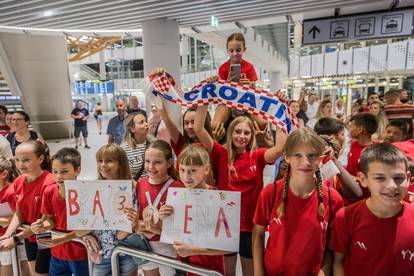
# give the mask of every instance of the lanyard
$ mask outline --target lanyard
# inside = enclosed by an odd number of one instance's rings
[[[158,205],[160,201],[162,196],[173,182],[174,181],[171,177],[164,185],[160,191],[159,192],[154,202],[152,203],[151,204],[151,199],[149,191],[145,192],[146,197],[148,205],[151,206],[155,208],[157,208]]]

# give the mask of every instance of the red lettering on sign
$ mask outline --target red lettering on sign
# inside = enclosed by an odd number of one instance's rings
[[[188,230],[188,221],[192,221],[192,217],[189,217],[188,212],[188,210],[192,208],[192,205],[185,205],[185,209],[184,224],[184,233],[188,234],[192,233]]]
[[[99,191],[96,191],[94,198],[93,207],[93,208],[92,214],[95,215],[96,211],[96,206],[98,206],[101,212],[102,217],[104,217],[104,214],[102,205],[100,199]]]
[[[80,209],[79,203],[77,201],[78,196],[78,192],[76,190],[70,189],[68,190],[69,208],[69,215],[72,216],[76,215],[79,213]]]
[[[218,237],[219,235],[221,223],[223,223],[225,228],[227,238],[231,238],[231,233],[229,227],[228,222],[225,215],[223,207],[222,206],[219,210],[215,231],[215,237]]]

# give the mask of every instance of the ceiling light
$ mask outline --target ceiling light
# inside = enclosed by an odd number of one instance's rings
[[[49,10],[50,11],[45,11],[43,14],[43,16],[48,17],[48,16],[52,16],[53,14],[53,12]]]

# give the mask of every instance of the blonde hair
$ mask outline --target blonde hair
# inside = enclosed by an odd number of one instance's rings
[[[325,149],[325,145],[323,140],[310,128],[304,127],[296,130],[288,136],[286,142],[284,150],[284,155],[289,156],[293,154],[298,147],[305,145],[309,146],[315,150],[318,155],[322,155]],[[279,205],[277,209],[280,218],[285,215],[285,204],[287,200],[288,194],[288,188],[290,179],[291,169],[289,162],[287,168],[287,172],[283,188],[283,196],[282,201]],[[317,181],[316,186],[318,193],[318,200],[319,204],[318,215],[324,218],[325,212],[323,203],[322,180],[319,168],[315,173],[316,181]]]
[[[225,148],[226,148],[228,152],[229,166],[229,172],[231,177],[237,177],[237,173],[234,167],[234,162],[236,154],[235,148],[233,144],[232,137],[232,135],[236,126],[241,123],[246,123],[249,127],[251,131],[251,138],[247,146],[246,150],[250,152],[250,154],[251,154],[256,144],[255,137],[255,129],[252,121],[250,118],[243,116],[235,118],[228,128],[227,132]]]
[[[137,111],[127,116],[124,123],[125,131],[123,139],[123,142],[126,142],[130,148],[135,149],[136,147],[137,141],[136,143],[135,137],[131,130],[135,125],[134,118],[139,115],[140,115],[144,116],[145,120],[146,121],[147,121],[147,117],[145,112],[143,111]],[[147,138],[146,139],[147,144],[149,142]]]
[[[383,140],[386,130],[386,128],[388,124],[388,120],[386,117],[386,115],[383,102],[378,101],[374,101],[369,104],[370,108],[373,105],[378,105],[380,110],[378,116],[377,114],[378,127],[375,133],[373,134],[377,134],[379,140]]]
[[[97,151],[96,155],[96,159],[97,161],[107,159],[117,161],[119,165],[118,178],[120,180],[130,180],[132,179],[127,156],[124,150],[118,145],[114,143],[110,143],[112,144],[107,144],[103,146]],[[105,179],[98,170],[98,178],[99,180],[103,180]]]
[[[322,109],[329,104],[332,104],[330,100],[325,100],[321,102],[316,113],[315,118],[318,119],[324,117],[325,117],[322,112]],[[332,113],[329,115],[332,116]]]
[[[180,154],[178,158],[178,162],[180,165],[189,166],[201,166],[210,165],[210,159],[208,151],[203,147],[200,145],[196,144],[192,144],[185,147],[185,148]]]

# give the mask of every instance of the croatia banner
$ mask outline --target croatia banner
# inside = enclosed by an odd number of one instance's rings
[[[250,86],[242,86],[235,83],[220,80],[215,82],[208,82],[204,81],[193,87],[190,91],[185,93],[183,90],[177,87],[173,78],[167,73],[151,77],[149,79],[152,85],[152,93],[155,97],[159,95],[171,102],[186,108],[196,106],[202,106],[212,104],[220,104],[235,109],[241,110],[261,117],[267,121],[283,129],[286,133],[290,133],[296,125],[293,119],[293,115],[288,107],[288,102],[280,100],[277,96],[273,95],[266,91],[259,91]]]

